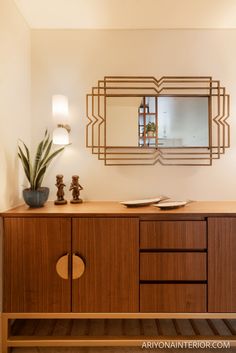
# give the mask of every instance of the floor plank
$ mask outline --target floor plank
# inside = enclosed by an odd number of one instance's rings
[[[189,320],[179,319],[177,320],[176,320],[178,324],[181,331],[182,335],[190,336],[194,336],[195,334],[193,329]]]
[[[121,336],[122,334],[122,321],[121,319],[117,319],[111,320],[113,319],[109,319],[107,320],[106,321],[106,335],[117,336]]]
[[[149,335],[154,337],[158,335],[157,330],[156,324],[155,320],[151,319],[144,319],[146,320],[141,320],[143,321],[144,335]]]
[[[94,336],[103,336],[104,334],[104,320],[102,319],[95,319],[91,321],[91,323],[89,335]]]
[[[127,319],[129,320],[124,320],[124,327],[125,335],[128,336],[138,336],[140,335],[140,331],[139,320],[131,319]]]
[[[122,348],[116,347],[108,347],[104,348],[96,347],[86,347],[84,348],[67,348],[69,349],[57,348],[56,352],[54,348],[45,348],[35,349],[29,348],[31,349],[21,348],[16,348],[12,350],[12,353],[67,353],[140,353],[145,351],[147,351],[141,348],[127,347],[120,347]],[[182,351],[186,353],[195,352],[205,352],[210,353],[218,351],[222,351],[223,350],[210,349],[205,350],[193,349],[178,349],[178,352],[182,352]],[[171,353],[173,352],[177,352],[177,350],[175,349],[162,349],[159,351],[163,352],[167,352]],[[232,349],[228,349],[224,350],[225,352],[230,353],[234,353],[236,352],[235,348],[230,348]],[[151,352],[156,351],[151,349],[150,350],[146,350]],[[160,350],[155,350],[158,351]]]
[[[74,336],[83,335],[81,336],[86,335],[87,325],[87,320],[83,319],[79,320],[73,320],[72,328],[71,331],[71,335]]]
[[[195,320],[194,321],[196,326],[201,336],[214,336],[214,332],[211,329],[206,320],[201,319],[197,319]]]
[[[172,320],[170,319],[162,319],[164,320],[159,320],[161,328],[162,334],[165,336],[176,336],[177,334]]]
[[[188,336],[196,336],[196,340],[201,336],[208,336],[214,339],[218,333],[222,336],[225,336],[225,340],[229,339],[236,330],[236,320],[209,320],[195,319],[191,320],[181,319],[176,320],[166,319],[150,319],[140,320],[130,319],[126,320],[122,319],[98,319],[94,320],[84,319],[77,320],[61,319],[49,319],[45,320],[16,320],[13,326],[13,331],[15,335],[20,334],[39,336],[65,336],[63,335],[71,336],[88,336],[101,336],[105,335],[105,339],[111,336],[140,336],[141,340],[143,335],[153,337],[160,339],[160,335],[170,336],[174,336],[181,340],[181,335]],[[129,353],[134,353],[145,352],[141,347],[82,347],[72,348],[68,347],[64,348],[56,347],[58,348],[42,348],[14,348],[11,353]],[[199,352],[199,350],[193,349],[184,349],[184,352]],[[173,352],[177,349],[161,349],[162,352]],[[232,352],[236,353],[236,347],[227,350],[227,352]],[[216,352],[216,349],[207,349],[207,353]]]
[[[230,336],[231,334],[230,330],[228,328],[223,321],[224,320],[216,319],[212,319],[211,321],[213,322],[215,326],[218,330],[221,335],[224,336]]]

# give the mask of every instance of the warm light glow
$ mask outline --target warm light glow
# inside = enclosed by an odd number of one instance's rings
[[[63,127],[57,127],[53,132],[53,144],[60,145],[68,145],[70,143],[69,140],[69,134],[67,130]]]
[[[69,111],[68,108],[68,99],[66,96],[62,95],[53,95],[52,100],[52,113],[55,120],[57,124],[64,123],[68,120]]]

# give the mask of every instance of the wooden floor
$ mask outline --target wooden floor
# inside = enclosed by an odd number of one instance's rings
[[[83,336],[99,336],[101,335],[108,336],[180,336],[236,336],[236,319],[229,319],[225,320],[217,319],[211,319],[207,320],[203,319],[194,319],[190,320],[186,319],[155,319],[157,320],[151,319],[17,319],[14,323],[11,330],[11,335],[28,336]]]
[[[82,336],[87,338],[100,337],[109,338],[109,336],[121,336],[127,338],[137,337],[144,338],[151,337],[157,339],[166,339],[171,338],[180,340],[187,337],[198,340],[210,338],[217,339],[220,335],[224,340],[236,339],[236,320],[225,320],[213,319],[209,320],[197,319],[190,320],[184,319],[173,320],[169,319],[160,319],[156,320],[150,319],[139,320],[135,319],[124,320],[118,319],[69,320],[65,319],[55,319],[39,320],[26,319],[22,320],[16,320],[11,329],[11,336],[33,336],[34,338],[42,336],[74,336],[78,337]],[[91,353],[95,352],[100,353],[106,353],[110,352],[119,353],[124,353],[129,352],[133,353],[146,351],[140,347],[88,347],[66,348],[40,348],[14,348],[11,353]],[[236,346],[230,349],[225,349],[226,352],[236,352]],[[159,349],[163,352],[172,352],[177,350],[169,349]],[[192,352],[197,350],[191,349],[184,349],[184,352]],[[207,352],[219,351],[219,349],[207,349]]]
[[[77,347],[78,348],[14,348],[11,353],[138,353],[151,352],[149,353],[156,352],[170,352],[168,353],[177,352],[183,352],[188,353],[193,352],[200,353],[204,352],[209,353],[215,352],[236,353],[236,348],[224,349],[223,350],[219,349],[162,349],[144,349],[137,347],[101,347],[90,347],[92,348],[85,347],[81,348]]]

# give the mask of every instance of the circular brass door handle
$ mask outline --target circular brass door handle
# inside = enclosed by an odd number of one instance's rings
[[[81,257],[75,254],[73,254],[72,257],[72,279],[76,279],[80,278],[83,274],[85,270],[85,266],[84,262],[81,258]]]
[[[69,254],[67,254],[59,258],[56,264],[56,271],[60,278],[61,277],[63,279],[69,279]]]

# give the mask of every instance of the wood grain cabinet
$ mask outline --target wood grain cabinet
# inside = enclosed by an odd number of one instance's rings
[[[200,312],[203,313],[207,311],[206,300],[206,284],[170,283],[160,283],[158,284],[141,284],[140,297],[140,308],[141,312],[176,313],[180,312],[183,313],[196,313]]]
[[[60,217],[62,218],[6,218],[4,222],[4,312],[139,312],[139,243],[138,228],[139,222],[137,218],[90,218],[74,219]]]
[[[70,219],[59,217],[61,218],[5,218],[4,223],[4,264],[3,268],[4,278],[3,286],[4,296],[3,307],[5,312],[67,312],[71,310],[71,302],[70,297],[71,285],[69,280],[62,279],[56,272],[56,264],[61,257],[71,252],[71,224]]]
[[[85,270],[83,275],[77,280],[73,280],[72,307],[73,312],[139,312],[139,252],[138,219],[126,218],[80,218],[72,220],[72,235],[73,253],[78,254],[85,260]]]
[[[179,312],[207,312],[207,255],[206,250],[207,246],[206,221],[191,221],[187,220],[183,221],[178,220],[172,221],[146,221],[140,222],[140,312],[170,312],[174,313]]]
[[[236,218],[223,218],[225,217],[217,218],[208,218],[208,287],[208,312],[236,312]]]
[[[236,209],[235,216],[198,214],[199,205],[191,204],[187,207],[168,214],[151,207],[142,209],[143,214],[137,209],[125,209],[117,203],[114,207],[119,207],[119,211],[111,209],[98,212],[93,202],[79,205],[80,214],[74,210],[66,213],[61,207],[50,206],[48,215],[47,207],[38,210],[11,211],[4,213],[3,270],[3,313],[66,313],[70,315],[85,313],[96,313],[100,315],[126,313],[126,315],[150,313],[158,314],[163,313],[236,313]],[[71,206],[67,205],[64,210],[70,210]],[[194,211],[188,213],[192,206]]]
[[[141,249],[159,249],[190,250],[188,249],[201,250],[206,249],[207,246],[206,221],[196,221],[192,220],[178,221],[144,221],[140,222],[140,245]]]
[[[207,281],[207,272],[206,253],[190,252],[156,252],[152,253],[140,253],[140,280],[147,281]]]

